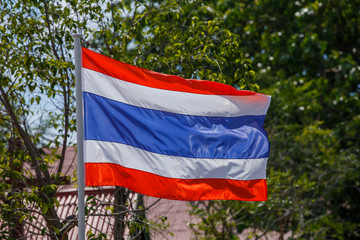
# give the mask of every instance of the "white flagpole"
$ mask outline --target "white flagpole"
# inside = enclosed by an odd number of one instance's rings
[[[83,110],[82,87],[82,78],[81,73],[82,61],[81,38],[81,34],[75,33],[73,36],[75,48],[75,75],[76,97],[76,116],[77,138],[77,147],[78,187],[78,240],[85,240],[85,205],[84,200],[85,196],[84,191],[84,170],[83,147]]]

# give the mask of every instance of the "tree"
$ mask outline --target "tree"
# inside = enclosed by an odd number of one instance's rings
[[[241,46],[246,55],[253,60],[257,83],[261,86],[261,91],[272,95],[272,102],[265,123],[271,143],[271,150],[268,167],[268,178],[269,200],[264,203],[251,203],[223,202],[211,203],[219,209],[227,209],[232,214],[238,214],[230,221],[220,218],[210,209],[194,208],[194,213],[200,215],[204,220],[198,227],[199,232],[214,230],[212,226],[218,226],[225,223],[238,229],[227,236],[235,236],[245,228],[253,228],[255,237],[262,236],[272,230],[279,232],[281,239],[286,232],[291,231],[293,238],[314,239],[334,238],[339,239],[358,239],[360,234],[358,207],[360,185],[359,164],[359,142],[356,138],[359,134],[359,113],[354,109],[359,109],[360,78],[359,39],[359,1],[295,1],[295,3],[286,1],[232,1],[212,1],[211,7],[223,13],[224,24],[232,31],[240,35],[242,39]],[[216,238],[219,231],[205,236]]]
[[[164,73],[175,74],[188,78],[199,78],[228,83],[250,89],[256,89],[251,63],[241,52],[239,36],[226,29],[217,12],[207,6],[201,1],[123,1],[119,2],[105,1],[79,1],[75,0],[59,1],[6,1],[0,3],[0,17],[3,24],[0,28],[1,75],[0,94],[1,127],[7,136],[1,139],[1,179],[0,218],[3,223],[2,238],[15,239],[23,233],[19,223],[32,224],[31,210],[35,209],[46,219],[47,227],[40,230],[52,239],[62,239],[73,225],[64,225],[55,210],[57,203],[55,195],[61,182],[63,164],[67,146],[74,144],[71,138],[75,133],[74,79],[72,58],[73,46],[72,33],[80,29],[84,39],[83,44],[116,59],[135,65]],[[114,215],[119,215],[117,238],[122,240],[124,227],[123,209],[128,191],[118,187]],[[35,134],[33,125],[29,124],[29,119],[38,116],[40,112],[48,116],[47,126],[54,134],[39,133]],[[42,147],[62,149],[60,155],[45,155],[40,151]],[[50,173],[48,167],[54,160],[59,162],[55,175]],[[90,215],[92,209],[96,209],[96,199],[89,199],[87,207]],[[22,168],[23,164],[30,164],[34,170],[34,174]],[[149,226],[146,221],[139,231],[146,230]],[[144,218],[139,216],[140,222],[144,222]],[[134,236],[140,236],[137,230]],[[139,230],[139,225],[134,227]]]

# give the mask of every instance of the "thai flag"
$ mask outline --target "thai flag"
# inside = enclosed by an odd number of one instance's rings
[[[82,78],[84,109],[84,155],[87,186],[100,186],[111,185],[122,186],[143,194],[162,198],[191,201],[217,199],[263,201],[267,199],[266,168],[269,152],[269,141],[263,127],[265,116],[270,103],[270,96],[249,91],[240,91],[230,86],[214,82],[198,80],[189,80],[176,76],[166,75],[122,63],[82,47]]]

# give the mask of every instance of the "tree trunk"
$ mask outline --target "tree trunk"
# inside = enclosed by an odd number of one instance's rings
[[[41,189],[52,184],[51,178],[48,169],[40,170],[39,161],[43,161],[41,154],[32,141],[31,137],[25,130],[21,125],[8,98],[7,94],[3,87],[0,84],[0,100],[3,104],[5,108],[11,119],[13,125],[16,130],[20,136],[30,156],[32,163],[34,169],[36,174],[36,179],[40,197],[47,201],[55,196],[56,191],[49,193],[44,193]],[[47,212],[42,216],[44,217],[50,234],[50,238],[53,240],[59,239],[59,237],[55,230],[63,228],[54,206],[49,205]]]
[[[123,187],[115,187],[114,198],[114,205],[115,203],[114,210],[115,219],[114,230],[114,240],[124,240],[125,224],[126,209],[127,209],[125,205],[128,197],[128,190],[127,190]]]

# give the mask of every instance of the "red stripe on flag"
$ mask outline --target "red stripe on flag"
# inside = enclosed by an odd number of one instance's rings
[[[252,201],[267,201],[267,190],[266,179],[252,180],[245,181],[226,179],[177,179],[164,177],[143,171],[126,168],[120,165],[109,163],[86,163],[86,186],[122,186],[143,194],[161,198],[193,201],[218,199]]]
[[[102,73],[109,76],[125,81],[145,86],[159,89],[193,93],[213,95],[234,95],[245,96],[259,94],[255,92],[244,90],[238,90],[228,85],[215,82],[200,80],[190,80],[179,77],[178,76],[162,74],[145,69],[133,66],[113,59],[92,51],[82,47],[83,54],[82,65],[85,68]]]

